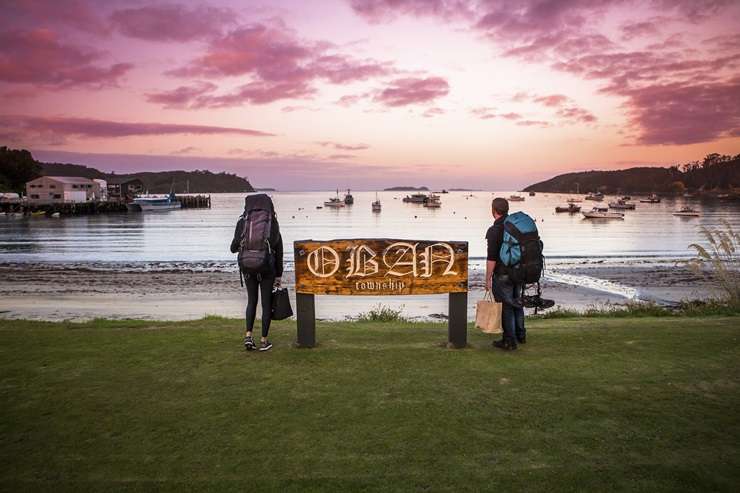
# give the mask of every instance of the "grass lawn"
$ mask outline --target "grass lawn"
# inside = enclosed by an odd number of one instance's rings
[[[241,321],[213,318],[190,322],[98,321],[82,324],[0,320],[0,489],[8,491],[47,489],[57,491],[109,490],[316,491],[579,491],[738,491],[740,485],[740,317],[576,318],[531,321],[528,344],[513,354],[490,349],[490,337],[470,329],[471,349],[445,350],[446,326],[437,324],[369,323],[319,323],[316,349],[291,349],[295,323],[277,323],[273,331],[274,350],[268,353],[247,353],[242,349]]]

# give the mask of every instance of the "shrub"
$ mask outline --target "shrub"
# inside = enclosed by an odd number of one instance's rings
[[[732,228],[728,221],[722,220],[723,228],[713,228],[701,227],[700,231],[706,240],[706,246],[695,243],[688,246],[696,250],[697,256],[689,262],[690,267],[699,275],[705,276],[715,280],[719,289],[724,293],[725,301],[732,306],[740,306],[740,258],[737,253],[740,248],[740,237]]]
[[[408,321],[401,314],[403,310],[403,306],[398,309],[394,309],[388,306],[382,305],[380,303],[367,312],[361,313],[352,319],[362,322],[403,322]]]

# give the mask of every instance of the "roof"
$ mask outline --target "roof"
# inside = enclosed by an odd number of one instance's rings
[[[88,184],[93,183],[91,179],[83,177],[55,176],[43,176],[39,178],[47,178],[58,182],[72,184]],[[39,179],[38,178],[30,181],[35,181]]]
[[[139,182],[143,184],[142,180],[138,178],[133,178],[121,176],[112,176],[107,179],[107,183],[110,184],[122,184],[134,182]]]

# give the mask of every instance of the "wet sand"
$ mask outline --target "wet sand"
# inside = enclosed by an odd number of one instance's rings
[[[195,319],[208,315],[242,317],[246,296],[236,272],[196,272],[184,270],[158,271],[130,271],[98,270],[58,265],[30,264],[0,264],[0,317],[48,320],[85,320],[98,317],[175,320]],[[668,303],[691,299],[705,299],[713,294],[709,282],[682,265],[666,264],[640,266],[621,264],[611,265],[589,264],[551,268],[543,285],[543,296],[555,300],[558,307],[580,309],[594,306],[619,305],[637,299]],[[443,318],[447,312],[447,295],[391,297],[365,296],[342,297],[334,296],[317,297],[317,318],[339,320],[354,316],[379,304],[403,309],[403,316],[416,319]],[[483,269],[471,268],[468,318],[473,320],[476,301],[483,297]],[[290,288],[293,284],[293,272],[286,272],[282,282]]]

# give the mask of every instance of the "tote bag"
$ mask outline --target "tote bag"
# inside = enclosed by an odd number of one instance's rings
[[[481,332],[493,334],[502,332],[501,318],[502,308],[502,304],[494,300],[490,291],[486,291],[484,298],[476,303],[476,327],[483,331]]]
[[[287,288],[273,290],[272,297],[272,320],[281,320],[289,318],[293,315]]]

